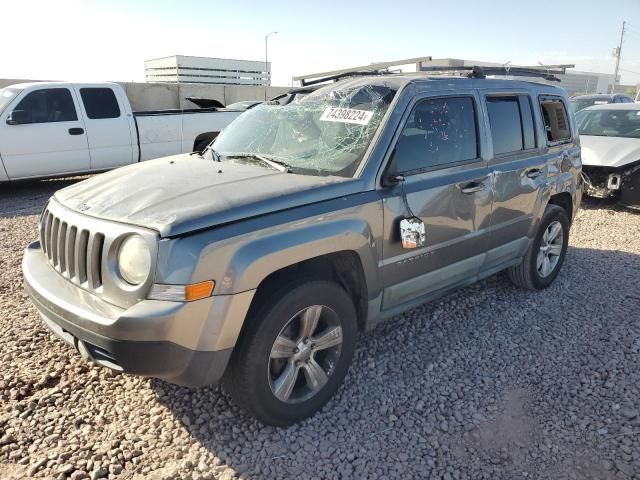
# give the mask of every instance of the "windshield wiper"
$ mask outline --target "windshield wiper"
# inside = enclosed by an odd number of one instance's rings
[[[236,159],[249,158],[256,159],[283,173],[289,173],[291,169],[291,166],[284,162],[276,159],[272,157],[268,157],[264,155],[256,153],[237,153],[235,154],[225,155],[225,158]]]

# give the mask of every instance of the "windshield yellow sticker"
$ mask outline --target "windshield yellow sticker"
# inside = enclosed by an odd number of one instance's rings
[[[369,111],[353,109],[331,107],[327,107],[320,118],[321,121],[349,123],[363,125],[367,125],[373,116],[373,112]]]

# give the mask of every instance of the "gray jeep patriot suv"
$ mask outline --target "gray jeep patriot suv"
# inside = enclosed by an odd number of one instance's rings
[[[22,264],[26,288],[49,328],[88,359],[113,370],[154,377],[193,387],[220,382],[240,406],[266,424],[285,425],[301,420],[321,408],[340,386],[350,365],[358,334],[390,316],[505,269],[515,284],[535,291],[549,286],[559,273],[567,248],[570,225],[581,201],[581,162],[578,135],[564,89],[525,81],[399,74],[351,77],[331,83],[283,105],[270,101],[240,115],[204,152],[143,162],[94,177],[58,191],[46,205],[39,223],[40,239],[27,247]]]

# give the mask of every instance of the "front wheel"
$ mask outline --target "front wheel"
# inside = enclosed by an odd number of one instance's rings
[[[351,298],[342,287],[335,283],[327,281],[312,281],[298,286],[293,285],[266,299],[255,311],[233,354],[228,370],[225,375],[224,386],[236,403],[263,423],[278,426],[286,426],[308,417],[321,408],[331,397],[342,383],[352,359],[357,334],[355,309]]]
[[[512,267],[508,270],[509,277],[516,285],[533,290],[539,290],[548,287],[556,278],[564,261],[568,244],[569,230],[570,226],[569,219],[565,210],[557,205],[547,205],[535,237],[523,259],[519,265]]]

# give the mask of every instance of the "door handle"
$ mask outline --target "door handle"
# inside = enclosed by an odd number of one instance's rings
[[[82,128],[71,128],[67,131],[71,135],[80,135],[84,134],[84,129]]]
[[[533,168],[535,169],[531,169],[526,172],[526,176],[531,179],[537,178],[543,174],[543,172],[541,169]]]
[[[462,194],[472,194],[480,191],[484,189],[486,184],[482,183],[473,182],[464,186],[461,190]]]

